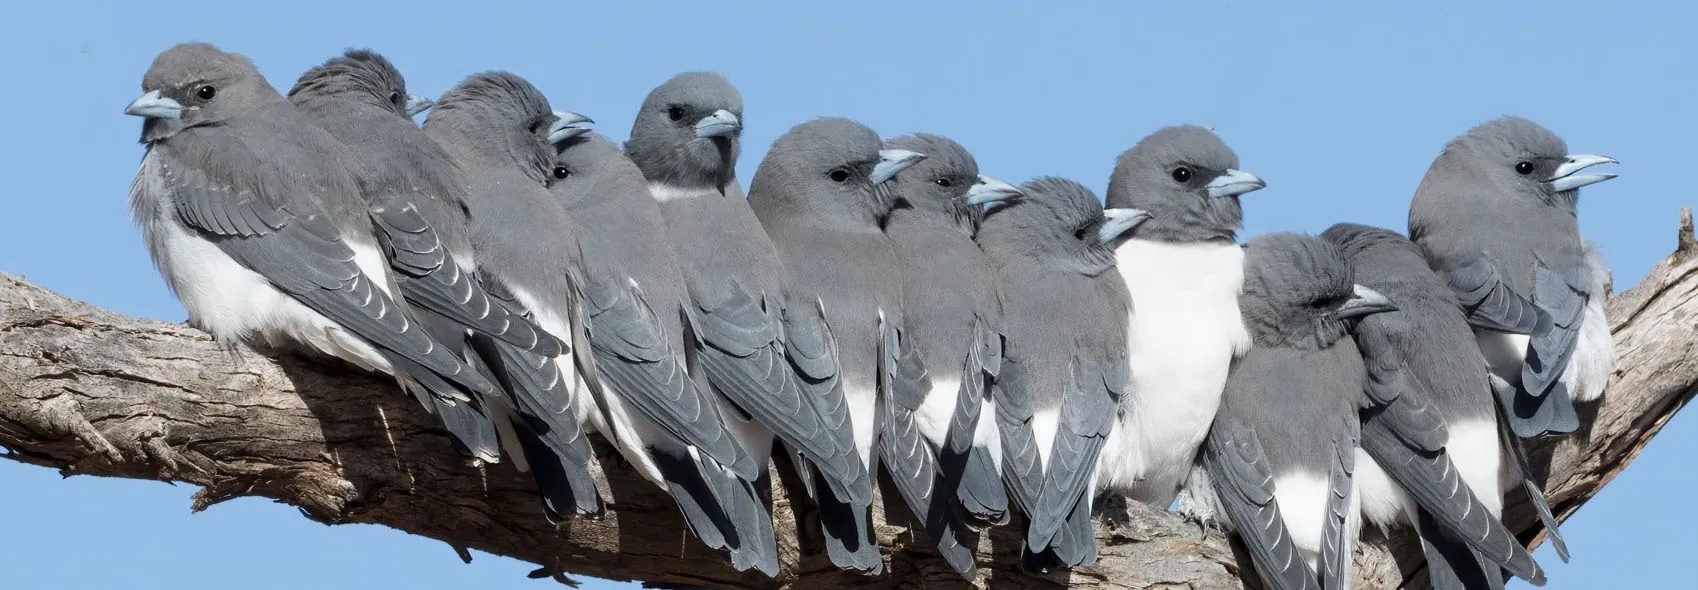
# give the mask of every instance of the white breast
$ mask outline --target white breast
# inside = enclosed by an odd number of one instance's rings
[[[687,188],[661,183],[650,183],[649,190],[656,202],[664,202],[694,198],[710,195],[718,195],[716,191],[698,188]]]
[[[1243,250],[1237,244],[1173,244],[1133,238],[1117,250],[1117,266],[1134,301],[1128,345],[1134,386],[1128,411],[1111,434],[1101,464],[1101,486],[1129,494],[1142,501],[1160,504],[1168,503],[1189,471],[1195,454],[1216,413],[1232,359],[1248,350],[1251,340],[1241,321],[1237,298],[1242,286]]]
[[[1615,354],[1609,322],[1605,314],[1607,296],[1600,289],[1593,294],[1587,305],[1581,330],[1577,340],[1575,353],[1565,375],[1572,375],[1571,391],[1575,401],[1586,402],[1601,398],[1615,362]]]

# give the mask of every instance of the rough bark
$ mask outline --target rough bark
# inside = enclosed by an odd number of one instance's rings
[[[0,444],[11,451],[4,457],[76,474],[186,482],[201,486],[192,508],[197,511],[236,496],[265,496],[297,506],[306,517],[326,523],[375,523],[442,540],[458,549],[475,548],[540,564],[538,575],[565,572],[673,586],[918,588],[962,586],[949,569],[896,526],[881,529],[890,562],[885,577],[868,578],[839,573],[808,535],[797,535],[791,502],[778,492],[774,507],[786,572],[778,581],[737,573],[688,535],[668,501],[601,448],[606,491],[615,504],[606,519],[551,523],[544,517],[529,480],[506,464],[476,467],[457,455],[429,416],[385,379],[306,359],[227,349],[184,325],[120,316],[0,274]],[[1636,286],[1609,301],[1619,363],[1590,431],[1544,443],[1535,459],[1549,463],[1548,494],[1560,518],[1569,517],[1625,467],[1694,392],[1698,382],[1698,300],[1698,243],[1694,242],[1690,212],[1683,212],[1678,249]],[[1238,560],[1221,534],[1201,538],[1197,527],[1167,513],[1136,506],[1112,511],[1099,527],[1101,559],[1097,566],[1042,579],[1023,574],[1013,565],[1018,540],[1002,531],[981,543],[979,585],[998,588],[1050,588],[1064,582],[1078,588],[1242,588]],[[1406,543],[1375,541],[1358,556],[1359,588],[1397,587],[1418,580],[1422,569]],[[1512,500],[1506,519],[1531,544],[1544,538],[1525,502]]]

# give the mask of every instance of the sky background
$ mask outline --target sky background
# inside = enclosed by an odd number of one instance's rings
[[[11,2],[1,9],[0,61],[6,74],[0,166],[11,186],[0,221],[0,269],[62,293],[128,314],[180,321],[186,316],[157,276],[128,217],[127,190],[141,155],[139,120],[122,114],[155,54],[180,41],[207,41],[251,57],[274,85],[285,91],[297,74],[352,46],[383,52],[405,73],[414,92],[435,97],[472,72],[505,68],[531,79],[559,107],[590,114],[604,134],[622,140],[647,90],[682,70],[724,71],[741,90],[747,104],[741,177],[748,180],[772,139],[796,123],[826,114],[853,117],[889,136],[921,131],[950,135],[973,151],[985,173],[1013,182],[1057,174],[1103,190],[1115,155],[1162,125],[1210,124],[1270,187],[1245,197],[1246,236],[1274,230],[1318,231],[1344,220],[1404,229],[1409,195],[1444,142],[1475,124],[1507,113],[1530,117],[1565,137],[1572,150],[1617,156],[1619,179],[1582,191],[1580,228],[1600,244],[1623,290],[1673,249],[1678,207],[1692,204],[1695,79],[1694,9],[1689,3],[1571,2],[1483,6],[1472,3],[1329,3],[1277,9],[1252,3],[1121,3],[1100,7],[1003,7],[992,3],[931,7],[919,2],[767,3],[709,8],[705,4],[413,2],[399,8],[298,0],[286,3]],[[372,526],[322,526],[300,517],[292,506],[245,498],[190,515],[191,486],[85,477],[63,480],[52,471],[0,460],[0,586],[12,588],[327,588],[556,588],[552,581],[525,579],[531,565],[480,553],[466,566],[441,542]],[[1698,447],[1698,420],[1688,413],[1673,420],[1642,456],[1564,528],[1575,559],[1565,566],[1548,550],[1537,552],[1554,589],[1673,586],[1689,580],[1698,517],[1676,491],[1698,485],[1688,453]]]

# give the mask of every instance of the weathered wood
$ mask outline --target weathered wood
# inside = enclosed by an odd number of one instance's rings
[[[962,586],[949,569],[896,526],[881,529],[890,561],[885,577],[867,578],[840,573],[824,559],[820,546],[797,535],[792,507],[781,490],[774,501],[785,574],[779,581],[739,574],[689,536],[667,500],[624,468],[604,445],[597,448],[608,475],[602,482],[613,503],[607,519],[548,522],[527,478],[506,464],[475,467],[455,453],[429,416],[385,379],[300,358],[227,349],[187,326],[115,315],[0,273],[0,441],[11,459],[79,474],[186,482],[201,486],[194,511],[237,496],[266,496],[298,507],[306,517],[326,523],[373,523],[539,564],[549,573],[566,572],[673,586],[910,588]],[[1550,463],[1548,494],[1560,518],[1573,514],[1628,464],[1676,411],[1691,399],[1698,383],[1698,253],[1689,212],[1683,212],[1679,248],[1634,288],[1610,300],[1619,362],[1591,430],[1540,446],[1536,459]],[[1022,573],[1013,565],[1018,539],[1004,530],[981,543],[981,585],[998,588],[1053,588],[1062,582],[1078,588],[1240,588],[1240,567],[1222,535],[1199,536],[1201,530],[1171,514],[1137,506],[1115,511],[1098,530],[1102,558],[1096,566],[1042,580]],[[1366,547],[1358,557],[1359,588],[1397,587],[1418,578],[1422,569],[1405,542]],[[1511,499],[1507,519],[1531,543],[1543,538],[1525,504]]]

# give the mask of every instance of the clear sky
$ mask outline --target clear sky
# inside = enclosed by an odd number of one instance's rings
[[[175,320],[186,317],[155,273],[127,213],[126,191],[141,154],[138,119],[121,115],[154,55],[177,41],[207,41],[250,56],[275,85],[286,90],[298,73],[351,46],[376,48],[402,68],[415,92],[435,96],[472,71],[506,69],[528,77],[560,107],[592,115],[604,133],[622,139],[645,92],[679,70],[710,69],[727,73],[747,100],[742,178],[749,179],[770,141],[795,123],[826,114],[857,118],[888,136],[923,130],[953,136],[974,152],[984,172],[1015,183],[1039,175],[1063,175],[1103,189],[1115,155],[1161,125],[1211,124],[1269,188],[1245,197],[1246,235],[1277,230],[1319,231],[1340,220],[1403,228],[1409,195],[1444,142],[1474,124],[1506,113],[1530,117],[1564,136],[1574,151],[1615,155],[1622,178],[1583,191],[1580,227],[1600,244],[1624,290],[1673,248],[1678,207],[1692,203],[1693,106],[1694,8],[1686,3],[1334,3],[1277,9],[1256,3],[1121,3],[1097,8],[1000,6],[990,1],[938,8],[918,2],[707,4],[416,2],[375,9],[348,2],[285,2],[9,2],[1,11],[0,59],[8,80],[0,97],[6,120],[0,163],[11,188],[0,218],[0,268],[65,294],[125,313]],[[12,588],[380,588],[545,588],[554,583],[525,579],[529,565],[485,554],[463,566],[446,544],[377,527],[314,525],[288,506],[248,498],[189,515],[191,487],[79,477],[64,481],[49,470],[0,461],[0,585]],[[1697,518],[1676,491],[1698,485],[1687,453],[1698,447],[1698,422],[1689,414],[1675,419],[1642,457],[1565,527],[1575,560],[1567,566],[1540,550],[1552,588],[1667,587],[1688,579]]]

